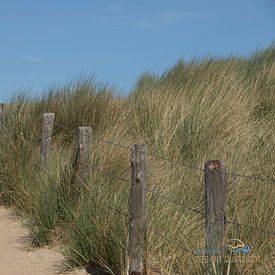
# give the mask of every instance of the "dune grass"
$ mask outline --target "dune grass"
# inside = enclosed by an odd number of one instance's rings
[[[38,246],[59,244],[69,264],[73,266],[96,265],[103,267],[112,274],[127,274],[127,249],[130,184],[117,178],[130,179],[130,151],[96,140],[100,138],[128,146],[133,143],[146,143],[150,152],[202,168],[205,161],[211,159],[220,159],[226,161],[229,172],[236,172],[257,177],[274,178],[275,164],[274,158],[275,130],[275,48],[271,47],[255,54],[250,58],[206,59],[185,63],[181,61],[161,76],[145,74],[140,77],[133,91],[126,97],[120,97],[113,88],[96,84],[92,79],[83,79],[63,87],[53,87],[42,96],[33,99],[21,93],[8,104],[4,125],[1,129],[0,174],[1,201],[16,208],[17,213],[27,218],[33,244]],[[148,156],[148,189],[154,191],[147,194],[147,229],[145,257],[148,274],[206,274],[206,265],[192,253],[194,249],[205,248],[204,220],[199,214],[186,210],[184,206],[204,212],[204,187],[202,171],[191,169]],[[262,230],[275,231],[275,183],[233,176],[228,177],[228,219],[239,223],[258,227]],[[253,254],[259,256],[259,261],[237,263],[231,262],[227,266],[229,274],[271,274],[275,272],[275,257],[274,236],[255,230],[228,224],[227,237],[240,239],[251,246]],[[78,188],[77,194],[69,193],[74,145],[74,137],[77,127],[86,125],[93,128],[93,141],[91,155],[92,162],[103,170],[112,172],[112,176],[91,169],[87,182]],[[54,127],[51,160],[48,169],[39,166],[39,144],[43,112],[54,112],[56,117]]]

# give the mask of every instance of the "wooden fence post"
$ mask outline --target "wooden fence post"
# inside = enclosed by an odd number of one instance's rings
[[[84,182],[87,176],[88,170],[89,170],[90,158],[91,139],[91,135],[92,131],[91,127],[78,127],[76,150],[76,153],[73,167],[74,169],[74,176],[73,180],[74,182],[76,177],[77,178],[81,181],[79,182]]]
[[[1,128],[4,123],[5,109],[5,104],[4,103],[0,103],[0,126]]]
[[[48,164],[50,156],[50,148],[52,135],[54,119],[55,116],[54,113],[43,113],[43,124],[42,133],[41,152],[41,162],[43,166],[46,166]]]
[[[145,211],[146,189],[146,183],[147,149],[145,144],[139,145],[135,144],[131,146],[131,195],[130,216],[129,245],[128,249],[129,259],[129,275],[140,275],[145,274],[145,268],[143,260],[143,249],[146,223],[145,218]]]
[[[208,273],[211,275],[214,269],[223,271],[224,268],[223,259],[225,248],[226,216],[227,212],[227,171],[225,162],[218,160],[211,160],[205,162],[205,196],[206,202],[205,206],[206,228],[206,248],[208,259]],[[212,261],[211,256],[215,256],[216,261]]]

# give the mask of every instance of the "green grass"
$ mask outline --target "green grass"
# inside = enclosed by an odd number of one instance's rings
[[[129,200],[130,184],[117,178],[130,178],[130,151],[95,140],[101,138],[128,146],[133,143],[146,143],[149,152],[203,168],[204,162],[210,159],[220,159],[226,161],[229,172],[236,172],[257,177],[274,178],[275,110],[275,47],[255,53],[251,58],[205,59],[188,63],[181,61],[161,76],[145,74],[138,79],[136,86],[128,97],[120,97],[114,88],[97,84],[91,79],[82,79],[63,87],[53,87],[42,96],[33,99],[22,92],[9,103],[4,125],[1,130],[0,173],[0,189],[2,202],[15,207],[17,213],[29,219],[30,236],[34,245],[62,245],[62,251],[71,266],[82,266],[91,264],[103,267],[113,274],[126,274],[128,266],[127,251]],[[204,193],[203,172],[191,169],[148,156],[148,188],[156,191],[147,193],[147,229],[145,257],[148,274],[205,274],[206,266],[191,252],[197,248],[204,248],[205,242],[204,221],[201,216],[172,202],[174,200],[187,207],[204,211]],[[275,185],[264,181],[228,176],[228,219],[244,224],[258,227],[262,230],[274,230],[275,226]],[[226,237],[240,239],[252,246],[252,254],[260,256],[260,262],[228,263],[228,274],[272,274],[275,270],[275,257],[274,236],[229,224]],[[70,192],[74,146],[74,136],[78,126],[91,126],[93,130],[93,141],[91,153],[92,162],[105,171],[112,171],[112,177],[92,169],[84,186],[78,186],[78,192]],[[39,143],[43,112],[55,112],[55,121],[50,164],[47,171],[39,166]],[[156,193],[171,199],[167,200]]]

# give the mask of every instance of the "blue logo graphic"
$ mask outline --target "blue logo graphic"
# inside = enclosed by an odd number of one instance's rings
[[[249,253],[251,251],[251,247],[250,246],[246,244],[242,241],[238,239],[232,239],[230,240],[229,240],[226,246],[226,247],[229,251],[234,253],[241,252],[245,254]]]
[[[193,253],[198,256],[208,255],[209,256],[218,255],[224,252],[228,251],[234,253],[239,253],[246,254],[250,252],[251,251],[251,247],[242,241],[238,239],[230,239],[224,248],[220,248],[204,249],[195,249]]]

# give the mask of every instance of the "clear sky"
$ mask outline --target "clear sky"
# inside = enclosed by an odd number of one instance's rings
[[[171,67],[181,58],[186,60],[207,55],[216,56],[241,55],[248,55],[256,49],[268,46],[275,40],[275,0],[165,0],[131,0],[125,1],[87,0],[0,0],[0,100],[6,100],[19,89],[30,89],[34,92],[40,91],[53,84],[63,84],[82,74],[89,75],[95,74],[98,80],[114,85],[123,93],[127,93],[133,86],[137,78],[144,72],[162,73]]]

